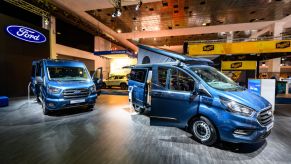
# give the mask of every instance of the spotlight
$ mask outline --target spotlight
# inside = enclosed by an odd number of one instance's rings
[[[117,17],[120,17],[122,13],[121,14],[121,9],[117,9],[116,11]]]
[[[136,6],[135,10],[138,11],[142,5],[142,0],[139,0],[138,4]]]
[[[112,12],[112,17],[120,17],[122,15],[121,10],[122,9],[117,9],[117,7],[113,13]]]
[[[114,2],[115,11],[112,13],[112,17],[120,17],[122,13],[121,12],[121,6],[122,8],[121,4],[121,0],[116,0],[112,1]]]

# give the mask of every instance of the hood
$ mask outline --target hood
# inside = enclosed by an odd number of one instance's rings
[[[220,97],[222,97],[235,101],[239,103],[247,106],[257,111],[260,111],[265,108],[269,106],[270,103],[267,100],[260,96],[256,94],[249,91],[249,90],[245,90],[243,91],[229,92],[225,91],[221,91],[217,92]]]
[[[50,86],[59,88],[64,89],[73,89],[84,88],[88,88],[94,84],[91,80],[87,80],[89,81],[49,81],[47,84]]]

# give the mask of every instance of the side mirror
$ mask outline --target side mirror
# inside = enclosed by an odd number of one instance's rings
[[[197,92],[199,95],[207,96],[208,97],[212,97],[212,96],[203,85],[202,86],[200,83],[199,88]]]
[[[43,84],[43,80],[42,77],[38,76],[34,79],[36,80],[36,84],[41,85]]]
[[[195,86],[194,89],[191,93],[190,97],[190,101],[193,101],[199,94],[199,93],[196,88]]]

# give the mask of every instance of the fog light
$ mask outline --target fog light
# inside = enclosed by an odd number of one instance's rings
[[[241,135],[248,135],[253,131],[249,130],[246,130],[238,129],[234,131],[234,134]]]
[[[54,103],[48,103],[49,108],[50,107],[54,107],[55,106]]]

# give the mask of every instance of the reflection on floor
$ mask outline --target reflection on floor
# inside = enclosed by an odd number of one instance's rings
[[[291,94],[280,94],[276,95],[276,101],[275,99],[276,103],[277,104],[291,104]]]
[[[190,134],[181,129],[170,127],[164,127],[150,126],[150,120],[148,116],[136,114],[129,109],[127,96],[100,95],[94,111],[89,112],[82,109],[68,110],[55,113],[49,116],[42,115],[41,106],[35,102],[31,102],[30,107],[25,99],[16,100],[12,101],[10,107],[0,108],[0,159],[1,163],[88,163],[139,163],[230,163],[291,163],[291,110],[290,105],[281,105],[277,107],[274,128],[271,134],[265,142],[250,145],[248,144],[234,144],[222,142],[212,147],[202,145],[193,140]]]

